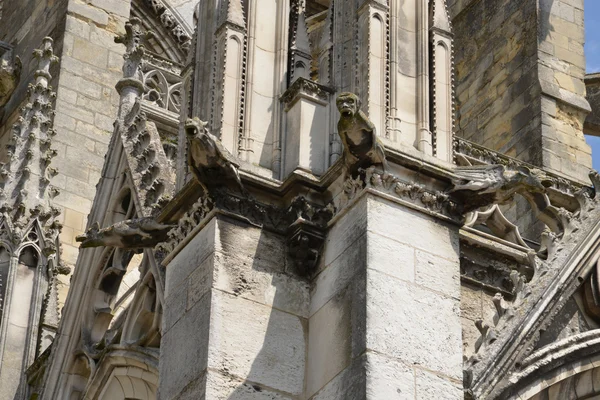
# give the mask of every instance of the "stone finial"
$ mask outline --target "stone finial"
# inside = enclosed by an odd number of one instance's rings
[[[241,0],[226,0],[222,3],[221,7],[218,24],[219,27],[225,24],[230,24],[238,27],[244,30],[246,26],[245,18],[242,3],[241,5]]]
[[[445,32],[451,32],[451,25],[450,18],[447,7],[446,0],[434,0],[431,2],[430,13],[430,24],[431,28],[438,29]]]
[[[57,63],[60,59],[54,55],[53,48],[53,39],[49,37],[45,37],[42,41],[41,48],[34,50],[33,55],[38,60],[38,67],[34,74],[37,85],[42,85],[45,89],[48,85],[48,82],[52,77],[50,73],[50,69],[51,65]]]
[[[124,79],[132,79],[141,80],[141,70],[142,60],[145,53],[145,49],[142,41],[153,36],[153,32],[146,32],[140,19],[133,17],[125,25],[126,34],[115,37],[115,42],[120,43],[125,45],[126,49],[124,56],[125,61],[123,67],[123,75]]]

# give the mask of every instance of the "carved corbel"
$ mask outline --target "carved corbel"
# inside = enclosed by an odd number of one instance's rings
[[[321,252],[325,239],[325,235],[322,229],[315,224],[300,218],[289,227],[287,243],[288,247],[288,253],[294,262],[296,272],[304,276],[309,276],[313,274],[316,269]]]

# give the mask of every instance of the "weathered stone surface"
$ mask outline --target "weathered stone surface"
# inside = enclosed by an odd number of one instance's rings
[[[304,385],[304,379],[306,343],[305,333],[302,319],[287,313],[215,290],[212,296],[209,348],[209,368],[223,369],[240,378],[296,396],[302,393]]]
[[[370,271],[368,275],[367,290],[368,295],[366,340],[368,348],[401,360],[406,363],[415,364],[427,369],[438,372],[456,379],[462,379],[462,351],[460,313],[458,301],[388,277],[376,271]]]

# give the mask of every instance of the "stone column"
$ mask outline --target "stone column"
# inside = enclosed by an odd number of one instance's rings
[[[286,253],[285,238],[250,224],[212,213],[205,218],[200,217],[201,225],[187,236],[184,249],[167,261],[165,304],[161,343],[159,395],[161,399],[278,399],[299,398],[303,395],[306,352],[306,336],[309,288],[308,282],[293,273]],[[200,205],[186,217],[203,213]]]
[[[319,273],[311,292],[309,321],[306,399],[462,399],[462,350],[459,308],[460,278],[458,248],[458,228],[441,222],[435,218],[371,193],[363,196],[352,205],[334,222],[328,234],[322,256]]]

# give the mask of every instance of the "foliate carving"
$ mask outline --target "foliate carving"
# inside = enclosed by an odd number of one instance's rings
[[[39,48],[33,53],[38,65],[34,73],[35,82],[29,85],[26,103],[20,110],[20,116],[12,129],[10,139],[7,145],[8,162],[0,165],[0,211],[5,213],[4,218],[12,227],[15,245],[21,240],[24,232],[31,231],[36,225],[43,236],[40,246],[45,254],[49,256],[58,252],[56,239],[62,226],[56,219],[61,210],[53,206],[51,200],[55,195],[54,188],[49,182],[56,173],[56,169],[48,166],[57,153],[51,146],[55,132],[52,128],[54,114],[53,105],[56,95],[48,84],[51,78],[50,67],[59,60],[53,53],[52,38],[46,37]]]
[[[343,192],[336,201],[336,209],[340,210],[344,208],[349,204],[365,189],[373,189],[378,191],[409,202],[432,213],[459,221],[460,217],[458,204],[446,193],[441,191],[432,191],[417,183],[404,182],[393,175],[389,173],[379,171],[374,165],[365,170],[360,168],[357,175],[348,177],[344,182],[343,187]]]
[[[146,4],[154,11],[163,26],[172,33],[180,47],[182,49],[187,52],[189,50],[191,43],[191,38],[184,27],[182,25],[169,10],[162,0],[145,0]]]
[[[238,191],[245,196],[248,194],[241,181],[238,170],[239,166],[237,161],[221,143],[220,140],[210,133],[207,128],[207,123],[196,118],[187,120],[185,126],[185,130],[188,141],[188,166],[198,181],[209,190],[215,187],[220,187],[229,182],[233,183]]]
[[[132,121],[123,129],[122,139],[133,180],[136,186],[138,196],[143,207],[144,216],[157,212],[163,202],[170,198],[174,188],[174,171],[164,151],[160,136],[154,124],[149,122],[145,113],[140,110],[139,101],[134,108]]]
[[[230,215],[238,215],[255,225],[286,235],[289,254],[295,262],[297,272],[304,275],[312,273],[316,265],[323,243],[327,224],[334,214],[335,210],[333,205],[321,206],[311,204],[302,196],[295,198],[287,208],[262,203],[248,197],[240,197],[225,190],[215,190],[211,193],[205,192],[178,221],[176,227],[169,232],[167,241],[156,248],[164,256],[173,251],[195,229],[201,225],[203,220],[212,212],[221,212]]]
[[[141,68],[145,51],[143,41],[153,36],[153,33],[145,31],[140,19],[134,17],[125,23],[125,34],[120,36],[115,37],[115,43],[121,43],[125,45],[126,49],[123,57],[125,61],[123,65],[123,78],[117,86],[118,90],[127,83],[131,84],[128,80],[142,81],[142,75]]]
[[[343,155],[348,174],[353,174],[360,168],[367,168],[373,165],[380,165],[384,170],[388,169],[383,144],[378,140],[374,125],[360,109],[361,103],[358,97],[352,93],[341,93],[336,100],[336,104],[340,114],[340,118],[338,122],[338,132],[345,151]]]
[[[173,251],[177,245],[181,242],[191,233],[193,229],[200,225],[202,221],[206,216],[214,207],[213,201],[207,196],[201,196],[183,216],[179,220],[175,228],[174,228],[169,231],[167,240],[157,246],[157,250],[165,255]]]
[[[331,93],[333,93],[333,90],[325,86],[319,84],[310,80],[303,78],[297,78],[294,82],[286,91],[281,97],[281,101],[285,104],[290,104],[301,93],[309,94],[308,95],[323,101],[328,101]]]
[[[13,56],[12,48],[6,45],[2,42],[0,42],[0,107],[4,106],[7,103],[18,84],[21,75],[22,65],[20,58],[18,56],[14,57]]]
[[[292,218],[296,218],[287,231],[287,238],[288,252],[295,264],[296,271],[302,275],[310,275],[315,271],[324,242],[326,235],[325,231],[329,220],[333,217],[335,210],[332,204],[325,207],[318,207],[311,204],[303,197],[299,196],[293,200],[287,212]]]

